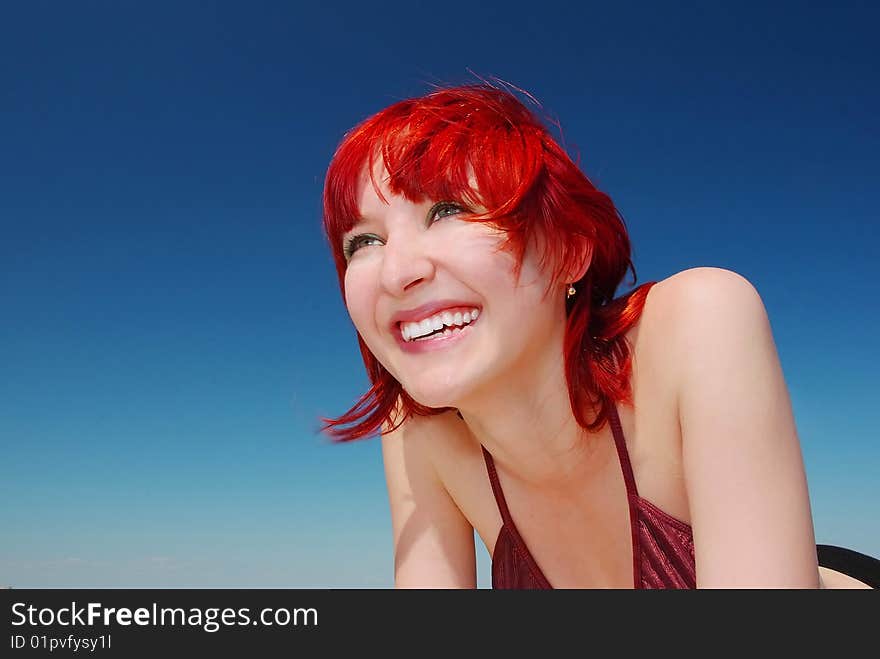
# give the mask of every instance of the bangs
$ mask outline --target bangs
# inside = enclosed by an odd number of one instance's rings
[[[472,209],[481,207],[486,210],[478,219],[498,222],[517,211],[540,175],[543,165],[543,140],[546,130],[528,110],[512,97],[492,88],[466,87],[439,91],[422,98],[400,102],[371,117],[348,134],[338,149],[328,170],[324,196],[324,222],[334,253],[341,250],[340,239],[360,217],[356,197],[366,171],[377,194],[382,199],[375,176],[379,164],[388,172],[388,189],[415,203],[425,199],[454,201]]]

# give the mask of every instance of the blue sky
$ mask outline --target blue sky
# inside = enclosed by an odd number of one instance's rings
[[[734,3],[708,8],[702,3],[540,3],[425,3],[237,3],[31,2],[6,8],[0,27],[0,440],[4,473],[0,483],[0,586],[385,587],[392,583],[392,546],[378,440],[334,447],[316,433],[319,417],[344,413],[368,385],[320,224],[320,192],[326,164],[345,131],[368,114],[438,83],[474,82],[476,75],[502,78],[531,92],[562,125],[566,143],[593,181],[615,199],[630,228],[639,283],[697,266],[729,267],[750,279],[764,298],[791,394],[809,478],[817,540],[880,556],[877,373],[876,202],[880,138],[875,31],[880,12],[864,3],[812,9],[800,3]],[[480,550],[480,585],[488,585],[487,556]]]

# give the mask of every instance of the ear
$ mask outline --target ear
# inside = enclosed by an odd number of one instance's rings
[[[582,246],[580,250],[572,250],[578,252],[567,269],[565,270],[566,274],[565,283],[573,283],[578,281],[585,276],[592,262],[593,247],[591,243],[584,241],[578,246]]]

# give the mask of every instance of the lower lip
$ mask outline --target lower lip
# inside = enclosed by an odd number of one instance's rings
[[[457,344],[471,333],[473,325],[479,321],[479,317],[467,325],[461,330],[447,336],[427,340],[417,341],[407,341],[403,338],[402,334],[398,333],[398,341],[403,351],[409,354],[418,354],[443,350]]]

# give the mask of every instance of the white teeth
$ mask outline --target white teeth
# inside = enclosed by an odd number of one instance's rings
[[[459,333],[463,331],[463,328],[456,327],[453,329],[448,328],[438,334],[433,335],[429,337],[428,336],[424,336],[413,339],[414,342],[423,341],[429,341],[434,340],[438,337],[444,337]]]
[[[443,329],[445,325],[451,328],[458,329],[476,320],[479,314],[478,308],[463,312],[459,311],[454,313],[445,311],[418,322],[401,323],[401,332],[404,340],[409,341],[415,340]],[[445,330],[439,335],[446,336]]]

